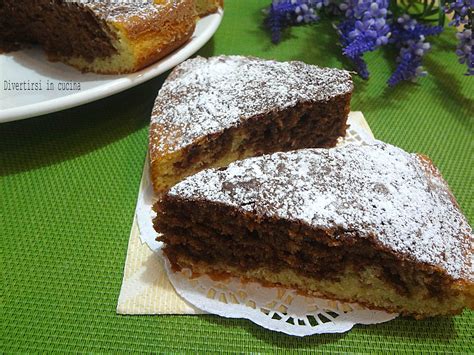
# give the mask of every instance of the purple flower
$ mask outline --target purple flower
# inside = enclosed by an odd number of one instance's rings
[[[466,64],[468,68],[466,74],[466,75],[470,76],[474,75],[474,55],[473,50],[474,40],[472,36],[472,29],[465,29],[461,32],[458,32],[456,35],[459,41],[456,52],[459,58],[459,62],[462,64]]]
[[[348,0],[342,2],[339,7],[341,11],[345,14],[346,19],[339,24],[338,30],[343,48],[343,54],[353,61],[359,74],[364,78],[368,78],[368,74],[367,66],[362,57],[365,52],[372,51],[381,46],[387,44],[390,36],[390,28],[387,22],[389,0],[378,0],[374,1],[366,0]]]
[[[388,81],[389,86],[393,86],[404,80],[409,80],[414,81],[417,77],[426,75],[426,74],[421,65],[422,56],[430,49],[430,44],[424,41],[424,36],[421,36],[418,41],[410,40],[401,48],[399,57],[397,59],[398,64],[396,70],[391,76]]]
[[[432,26],[420,24],[415,20],[405,13],[403,16],[399,17],[396,21],[392,26],[392,35],[390,39],[389,43],[404,42],[410,40],[410,39],[415,40],[419,38],[422,35],[426,37],[428,36],[437,35],[441,33],[443,29],[441,26]]]
[[[358,56],[351,59],[354,64],[356,70],[361,77],[362,78],[366,81],[369,77],[369,73],[370,74],[368,70],[367,63],[363,60],[362,56]]]
[[[311,23],[317,21],[319,18],[316,13],[316,9],[320,9],[323,5],[327,4],[330,0],[273,0],[271,5],[267,10],[267,16],[265,20],[265,24],[270,30],[272,34],[272,41],[277,44],[281,39],[281,33],[283,29],[290,25]]]
[[[474,0],[457,0],[446,3],[445,12],[449,14],[453,12],[453,19],[449,24],[449,25],[458,27],[462,24],[467,24],[469,20],[469,17],[472,17],[472,12],[474,8]]]
[[[302,4],[296,6],[294,13],[296,16],[296,20],[295,18],[296,23],[310,23],[315,21],[318,20],[318,17],[312,6],[311,1],[306,2],[308,3],[300,3]]]
[[[389,43],[396,46],[399,50],[399,54],[397,58],[397,68],[387,82],[391,87],[403,80],[414,80],[427,74],[422,67],[423,56],[430,50],[430,45],[425,39],[430,36],[439,34],[444,29],[440,26],[432,26],[419,23],[407,14],[397,18],[388,10],[391,0],[272,0],[271,6],[266,10],[267,16],[265,22],[272,32],[272,40],[275,44],[280,41],[282,30],[286,27],[292,25],[311,23],[319,19],[318,15],[324,8],[324,15],[335,15],[343,18],[336,28],[340,37],[343,55],[350,59],[360,76],[364,79],[368,79],[369,75],[368,67],[363,57],[366,52],[372,51]],[[467,65],[468,69],[466,75],[474,75],[474,65],[472,29],[472,22],[474,6],[474,0],[447,0],[445,7],[445,12],[453,14],[452,26],[464,26],[463,31],[457,33],[457,37],[459,41],[456,52],[459,58],[459,62]],[[398,5],[396,1],[392,0],[392,5],[398,9],[404,6],[408,9],[406,5]]]
[[[443,29],[439,26],[429,26],[418,24],[416,20],[412,19],[409,15],[405,14],[397,19],[396,23],[393,25],[392,36],[389,42],[396,44],[400,49],[400,53],[397,59],[398,64],[396,69],[388,81],[389,86],[393,86],[404,80],[408,80],[415,81],[417,77],[424,76],[427,74],[422,67],[422,58],[430,48],[430,44],[425,41],[425,36],[439,34]]]
[[[466,75],[470,76],[474,75],[473,55],[472,50],[473,45],[472,32],[472,21],[474,9],[474,0],[456,0],[447,3],[445,10],[448,14],[453,13],[453,20],[448,24],[452,26],[456,26],[464,25],[464,30],[456,34],[459,41],[456,51],[456,53],[459,57],[459,63],[468,65]]]

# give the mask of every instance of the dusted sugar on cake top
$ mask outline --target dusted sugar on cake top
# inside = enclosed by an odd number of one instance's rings
[[[258,157],[236,162],[227,168],[206,170],[186,179],[171,189],[155,207],[158,213],[155,223],[156,230],[164,234],[159,238],[166,243],[164,252],[176,268],[187,267],[198,273],[223,273],[299,289],[304,292],[347,301],[363,303],[368,306],[420,317],[456,313],[467,307],[474,307],[474,279],[472,266],[473,242],[472,231],[440,174],[427,158],[383,143],[360,146],[351,145],[332,149],[307,149]]]
[[[343,70],[319,67],[299,62],[280,62],[251,57],[233,56],[220,56],[206,59],[199,57],[185,62],[176,67],[167,79],[159,93],[152,113],[150,133],[150,154],[153,183],[158,192],[165,190],[184,177],[210,166],[221,166],[246,157],[307,147],[331,147],[336,145],[338,138],[345,135],[347,118],[350,108],[350,101],[353,85],[350,74]]]

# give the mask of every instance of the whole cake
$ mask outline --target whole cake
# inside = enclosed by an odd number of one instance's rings
[[[111,74],[134,72],[151,64],[168,54],[186,42],[194,31],[196,20],[195,0],[184,0],[128,1],[85,1],[43,0],[2,0],[0,4],[0,50],[7,51],[17,49],[26,44],[40,44],[51,60],[60,60],[86,72],[93,72]]]
[[[227,168],[206,170],[186,179],[169,190],[156,205],[155,229],[162,234],[158,239],[165,243],[164,252],[175,269],[191,268],[193,272],[221,276],[232,275],[269,284],[275,284],[298,289],[304,293],[361,304],[419,318],[458,313],[465,307],[474,308],[473,242],[472,231],[440,173],[427,158],[383,143],[362,146],[352,145],[331,149],[306,149],[252,158],[230,164]]]
[[[332,147],[336,145],[338,138],[345,135],[353,85],[350,74],[343,70],[323,68],[299,62],[280,62],[240,56],[219,56],[206,59],[200,57],[186,61],[175,68],[163,85],[156,100],[152,114],[150,132],[150,160],[152,181],[156,192],[163,192],[183,178],[208,167],[224,166],[233,161],[251,156],[309,147]]]

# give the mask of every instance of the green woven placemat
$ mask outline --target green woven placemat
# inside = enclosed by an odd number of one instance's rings
[[[0,351],[133,351],[208,350],[264,352],[280,349],[294,350],[354,352],[377,351],[407,351],[474,352],[473,337],[474,313],[466,310],[462,316],[420,321],[401,319],[377,326],[358,326],[346,334],[295,338],[264,330],[245,320],[230,320],[212,316],[117,316],[115,312],[136,198],[147,142],[147,126],[153,100],[163,77],[121,94],[72,110],[18,122],[0,125],[0,219],[2,276],[1,293],[2,341]],[[363,112],[377,138],[400,146],[407,150],[425,153],[438,165],[472,224],[474,218],[473,201],[473,142],[474,80],[463,76],[464,68],[458,65],[454,54],[455,40],[449,30],[433,43],[435,48],[426,61],[426,67],[432,74],[415,84],[404,84],[390,90],[384,85],[394,64],[388,54],[370,53],[367,57],[372,74],[368,82],[357,79],[352,108]],[[267,35],[260,27],[261,9],[268,1],[227,0],[225,18],[215,37],[199,54],[206,56],[217,54],[244,54],[284,60],[297,59],[326,66],[343,67],[335,34],[328,24],[294,29],[279,46],[271,44]]]

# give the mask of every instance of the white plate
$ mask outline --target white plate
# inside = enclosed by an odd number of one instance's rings
[[[185,60],[201,48],[212,36],[218,28],[223,16],[223,11],[205,17],[198,21],[195,31],[192,37],[185,45],[156,63],[136,73],[123,75],[113,75],[83,74],[79,71],[62,63],[53,63],[47,60],[44,52],[40,49],[29,49],[0,55],[0,123],[37,116],[77,106],[106,97],[140,84],[161,74]],[[25,83],[20,90],[10,90],[6,83]],[[73,89],[77,89],[77,82],[80,86],[80,90],[71,90],[64,85],[66,81]],[[46,90],[49,84],[54,85],[54,90]]]

